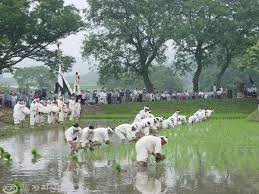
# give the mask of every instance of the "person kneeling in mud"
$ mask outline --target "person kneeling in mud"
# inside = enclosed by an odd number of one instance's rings
[[[78,124],[74,124],[74,125],[65,131],[65,136],[66,140],[69,144],[71,147],[71,154],[72,154],[78,151],[80,141],[79,140],[80,135],[81,137],[82,131],[82,130]]]
[[[110,144],[110,137],[113,133],[113,130],[109,127],[107,128],[97,128],[93,130],[93,140],[92,140],[94,144],[99,145],[103,143],[108,144]]]
[[[137,155],[137,164],[142,167],[146,167],[149,154],[151,154],[156,157],[155,158],[156,162],[159,162],[165,159],[165,156],[161,154],[162,150],[162,146],[168,143],[168,139],[166,137],[162,136],[158,137],[150,135],[149,136],[145,136],[138,140],[135,146],[136,151]]]
[[[93,144],[93,135],[94,131],[93,133],[94,128],[91,124],[90,126],[83,129],[82,131],[81,146],[83,148],[90,148],[88,149],[92,150],[94,145]]]

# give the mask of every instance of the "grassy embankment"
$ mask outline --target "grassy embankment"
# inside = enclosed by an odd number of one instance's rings
[[[184,101],[165,101],[145,103],[132,103],[128,104],[106,105],[98,105],[98,112],[91,114],[82,116],[82,119],[133,119],[140,109],[141,110],[145,106],[149,106],[151,109],[153,114],[157,116],[163,116],[167,117],[172,115],[177,109],[181,109],[181,114],[190,116],[200,108],[214,109],[215,111],[213,118],[217,119],[221,119],[223,118],[227,119],[238,118],[246,118],[249,114],[255,110],[256,106],[256,101],[253,99],[236,99],[234,100],[206,100]]]

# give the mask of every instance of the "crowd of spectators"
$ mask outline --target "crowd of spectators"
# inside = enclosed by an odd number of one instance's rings
[[[128,89],[118,90],[103,90],[85,91],[81,90],[81,93],[78,94],[78,98],[80,98],[82,104],[117,104],[135,102],[165,101],[178,100],[187,100],[204,99],[202,100],[211,99],[222,99],[231,98],[235,97],[230,90],[224,89],[222,87],[218,88],[215,86],[213,86],[211,91],[190,92],[186,90],[181,92],[179,91],[167,91],[148,93],[145,89],[141,90],[137,88],[133,90]],[[8,93],[0,92],[0,106],[10,107],[14,107],[18,100],[22,100],[26,102],[28,107],[29,107],[33,99],[39,98],[42,100],[52,99],[54,95],[45,91],[36,90],[28,94],[21,92],[10,92]],[[257,90],[255,86],[250,87],[252,88],[246,88],[244,94],[245,97],[256,97]]]
[[[88,91],[82,93],[82,102],[86,103],[95,104],[115,104],[135,102],[140,102],[161,101],[182,100],[209,99],[218,99],[233,98],[233,94],[229,95],[229,91],[221,87],[212,91],[201,91],[196,93],[194,92],[189,92],[186,90],[182,92],[172,91],[167,91],[148,93],[145,89],[141,90],[137,89],[131,90],[127,89],[123,90],[99,90],[101,91],[94,90],[92,93]]]

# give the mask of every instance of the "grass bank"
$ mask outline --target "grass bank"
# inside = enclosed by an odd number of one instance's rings
[[[234,99],[232,100],[205,100],[183,101],[164,101],[144,103],[117,104],[115,105],[98,105],[98,108],[96,112],[82,116],[83,119],[128,119],[133,118],[137,114],[139,110],[143,109],[144,106],[149,106],[151,109],[153,114],[159,116],[163,116],[168,117],[178,109],[181,109],[182,114],[190,116],[200,108],[215,109],[214,119],[219,119],[226,118],[224,119],[241,118],[246,118],[249,114],[255,110],[256,106],[256,100],[252,99]]]

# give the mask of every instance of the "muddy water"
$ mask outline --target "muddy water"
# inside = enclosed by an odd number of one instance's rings
[[[132,145],[125,145],[123,151],[119,151],[120,146],[118,143],[108,146],[104,145],[99,148],[98,153],[104,153],[95,157],[95,153],[91,153],[79,152],[79,162],[72,161],[69,157],[70,150],[68,145],[64,140],[64,129],[56,129],[54,130],[36,132],[28,134],[16,136],[6,139],[0,139],[0,145],[12,155],[12,161],[8,162],[0,161],[0,193],[4,193],[1,189],[6,189],[6,185],[11,184],[18,179],[24,182],[25,186],[20,193],[33,193],[37,194],[54,193],[85,193],[146,193],[195,193],[200,194],[205,193],[248,194],[257,193],[259,190],[259,176],[255,175],[252,176],[242,175],[238,172],[234,172],[230,173],[225,170],[218,171],[212,166],[205,169],[202,162],[198,170],[189,169],[182,171],[171,165],[167,162],[157,165],[151,165],[145,170],[137,168],[131,156],[134,155],[134,150]],[[115,160],[119,161],[122,166],[123,171],[117,174],[112,166]],[[41,156],[38,160],[33,162],[31,152],[33,148],[37,149]],[[106,155],[106,150],[111,150],[121,152],[118,159],[118,155]]]

